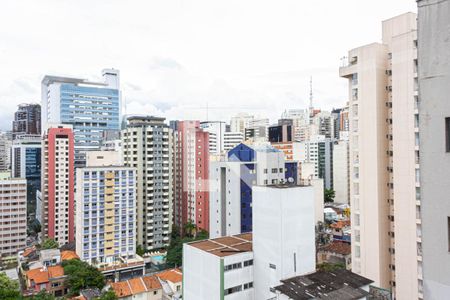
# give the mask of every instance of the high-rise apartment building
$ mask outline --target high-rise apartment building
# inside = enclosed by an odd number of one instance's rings
[[[15,256],[19,250],[26,248],[27,226],[27,193],[26,180],[22,178],[11,178],[10,173],[6,172],[7,173],[0,173],[0,203],[1,207],[0,218],[0,255],[3,257]]]
[[[332,140],[321,135],[317,136],[318,135],[310,137],[310,139],[299,143],[298,157],[301,163],[309,163],[313,164],[314,168],[313,178],[319,178],[323,179],[324,187],[328,189],[333,189],[333,142]]]
[[[349,79],[349,118],[350,198],[352,213],[352,270],[375,281],[375,285],[392,290],[396,299],[423,299],[422,291],[421,216],[421,203],[418,198],[420,194],[417,78],[416,17],[415,13],[407,13],[383,22],[382,43],[373,43],[349,51],[347,63],[340,68],[340,76]]]
[[[9,134],[6,132],[0,132],[0,172],[7,171],[9,171],[11,167],[11,149],[12,141]]]
[[[231,149],[235,146],[240,143],[244,140],[244,135],[241,131],[233,132],[227,130],[227,126],[225,122],[219,121],[206,121],[204,122],[200,122],[200,127],[205,131],[209,133],[209,154],[215,155],[219,155]]]
[[[35,135],[41,135],[41,106],[38,104],[20,104],[18,109],[15,113],[14,118],[12,125],[12,129],[13,137],[14,138],[18,135],[28,134]]]
[[[230,130],[233,132],[240,132],[244,134],[245,134],[245,129],[249,127],[250,123],[254,118],[254,116],[246,113],[240,113],[235,116],[231,118],[230,125]]]
[[[30,219],[34,219],[36,216],[36,191],[41,188],[41,167],[42,159],[41,155],[42,139],[40,135],[17,135],[13,143],[11,151],[11,173],[13,178],[25,178],[27,181],[27,214]]]
[[[94,265],[111,264],[121,259],[125,261],[136,256],[136,169],[131,167],[124,167],[121,163],[121,159],[118,152],[110,151],[91,151],[87,153],[86,167],[76,169],[76,176],[76,252],[82,260]]]
[[[74,146],[74,135],[71,125],[49,125],[43,136],[42,146],[41,181],[41,200],[42,204],[40,208],[41,212],[42,238],[53,238],[60,246],[74,241]]]
[[[170,234],[172,229],[173,221],[174,185],[173,187],[173,137],[172,130],[164,123],[165,118],[147,116],[147,117],[134,116],[128,118],[126,128],[122,130],[121,136],[124,165],[128,167],[134,167],[137,171],[137,243],[147,249],[156,249],[168,246],[170,242]]]
[[[285,111],[282,115],[282,119],[291,119],[292,121],[293,133],[293,140],[296,141],[300,141],[304,140],[302,132],[302,130],[308,123],[309,125],[309,120],[308,111],[304,109],[290,109]]]
[[[172,121],[170,126],[174,129],[175,157],[175,188],[174,219],[175,223],[181,231],[186,223],[191,223],[196,225],[197,229],[201,229],[209,231],[209,192],[208,188],[209,170],[209,133],[201,129],[199,121]]]
[[[78,167],[84,165],[84,151],[95,150],[99,150],[101,145],[102,137],[102,132],[106,130],[120,130],[120,100],[119,71],[111,69],[102,70],[103,82],[92,82],[84,79],[52,76],[45,76],[42,81],[42,94],[41,98],[42,118],[42,128],[45,130],[49,124],[55,123],[60,124],[68,124],[72,125],[75,138],[76,163]]]
[[[268,137],[269,118],[254,118],[254,119],[249,121],[248,126],[245,130],[245,140],[257,141],[258,142],[263,141],[267,141]]]
[[[419,108],[420,130],[420,188],[417,200],[421,208],[421,228],[417,225],[418,235],[417,239],[422,241],[422,249],[423,269],[419,267],[419,276],[423,276],[423,299],[446,299],[450,293],[450,204],[448,197],[450,190],[449,180],[450,176],[450,104],[449,100],[450,90],[450,54],[449,50],[450,32],[450,1],[418,0],[418,62],[419,102],[416,103]]]
[[[228,152],[228,161],[210,162],[210,179],[209,183],[210,197],[210,237],[217,237],[238,234],[252,231],[252,190],[254,186],[259,185],[264,186],[283,183],[288,181],[292,184],[297,183],[298,176],[297,162],[286,162],[283,152],[269,145],[247,146],[249,145],[240,144]]]

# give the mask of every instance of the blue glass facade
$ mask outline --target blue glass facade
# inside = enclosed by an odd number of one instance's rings
[[[298,163],[296,162],[285,162],[285,179],[287,180],[290,178],[294,179],[293,180],[293,182],[297,182],[298,176]]]
[[[91,87],[81,86],[67,83],[60,86],[60,119],[62,123],[73,125],[75,144],[75,150],[80,150],[95,149],[100,148],[103,130],[120,130],[120,99],[119,90],[115,89]]]

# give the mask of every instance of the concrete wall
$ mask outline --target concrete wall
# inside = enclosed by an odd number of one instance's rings
[[[450,215],[450,203],[449,199],[450,189],[450,153],[446,152],[445,141],[445,118],[450,116],[450,35],[449,31],[450,23],[450,1],[422,0],[418,2],[418,42],[420,117],[420,165],[421,173],[420,181],[422,212],[423,275],[424,299],[446,299],[450,293],[450,271],[449,230],[447,220]]]
[[[253,188],[253,235],[255,299],[267,299],[277,296],[269,289],[280,284],[280,280],[309,272],[315,271],[315,241],[314,218],[314,192],[312,187],[263,187],[259,186]]]

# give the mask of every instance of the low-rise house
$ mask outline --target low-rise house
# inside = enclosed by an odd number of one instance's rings
[[[343,220],[337,222],[330,225],[331,230],[332,228],[332,233],[333,241],[339,241],[346,242],[350,243],[351,241],[350,220]]]
[[[347,270],[351,270],[351,246],[349,243],[334,241],[318,249],[317,260],[318,264],[326,263],[335,264],[340,264],[344,265]]]
[[[156,276],[144,276],[123,281],[112,283],[111,282],[110,286],[116,295],[119,299],[128,300],[159,300],[163,299],[163,293],[162,286],[159,280]]]
[[[52,266],[39,268],[26,271],[25,275],[25,279],[26,289],[24,292],[25,296],[36,294],[45,289],[48,293],[52,294],[56,297],[60,297],[67,294],[67,289],[64,285],[64,281],[66,277],[64,274],[64,270],[62,266],[58,265]]]
[[[163,300],[175,300],[182,299],[182,291],[183,275],[181,270],[177,268],[173,268],[156,274],[154,275],[159,279],[163,289]]]

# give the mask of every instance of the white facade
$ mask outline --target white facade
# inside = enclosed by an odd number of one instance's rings
[[[270,299],[277,296],[272,288],[280,284],[280,280],[291,277],[315,271],[316,266],[315,253],[314,194],[313,187],[298,187],[276,186],[262,187],[258,186],[253,189],[254,198],[253,205],[253,240],[254,262],[254,277],[255,299]]]
[[[242,232],[241,228],[242,220],[241,210],[242,206],[242,179],[248,186],[276,184],[281,183],[285,176],[285,161],[283,152],[279,151],[266,152],[262,151],[256,151],[256,157],[254,161],[250,162],[238,162],[234,161],[210,162],[210,174],[209,187],[210,199],[209,203],[210,207],[210,237],[214,238],[217,237],[238,234]],[[246,165],[252,165],[254,169],[247,168]]]
[[[375,281],[375,285],[393,290],[396,299],[421,299],[422,269],[421,263],[420,216],[420,201],[416,201],[416,194],[420,193],[418,155],[418,127],[417,84],[416,14],[407,13],[383,22],[383,43],[374,43],[351,50],[347,64],[340,69],[340,75],[349,79],[349,115],[350,201],[352,213],[352,270]]]
[[[3,132],[0,132],[0,171],[6,171],[10,170],[11,166],[11,150],[12,142],[7,133]]]
[[[117,153],[115,158],[111,151],[94,151],[97,153],[89,153],[87,160],[87,167],[77,169],[76,190],[76,251],[81,259],[95,265],[112,263],[121,258],[125,259],[134,258],[136,253],[136,169],[115,165],[119,160]]]
[[[209,133],[209,153],[215,155],[222,153],[224,150],[224,137],[226,130],[226,123],[221,121],[206,121],[200,123],[200,127],[205,131]]]
[[[251,300],[255,299],[254,294],[253,282],[254,278],[253,267],[253,252],[251,252],[251,234],[240,236],[232,236],[219,239],[213,239],[190,244],[185,244],[183,248],[183,299],[189,300],[212,299]],[[248,251],[244,251],[240,253],[233,253],[226,245],[230,245],[249,244]],[[207,247],[215,247],[219,251],[208,251]]]
[[[250,122],[254,119],[254,116],[246,113],[241,113],[231,118],[230,125],[230,130],[233,132],[240,132],[245,135],[245,129],[249,126]]]
[[[349,172],[349,144],[348,139],[341,139],[333,144],[333,188],[335,192],[335,196],[334,203],[340,203],[349,204],[350,183]]]
[[[223,148],[224,151],[228,151],[234,148],[235,146],[244,141],[244,134],[240,132],[225,132],[224,135],[223,139],[224,143]]]

